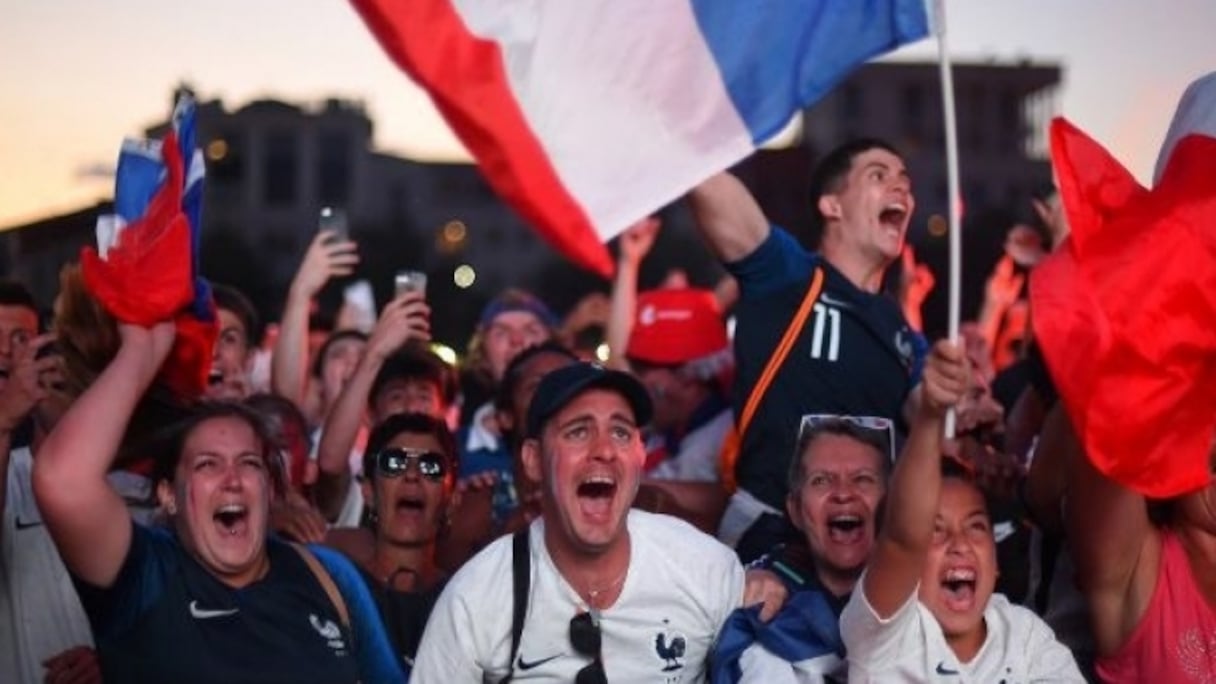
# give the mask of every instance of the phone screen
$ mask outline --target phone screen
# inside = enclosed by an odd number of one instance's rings
[[[331,231],[340,239],[345,239],[349,237],[348,223],[345,212],[341,209],[333,207],[323,207],[319,212],[318,227],[318,231]]]

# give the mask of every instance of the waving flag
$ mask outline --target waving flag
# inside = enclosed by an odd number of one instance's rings
[[[97,225],[98,249],[87,247],[82,251],[82,273],[87,289],[120,322],[149,326],[164,320],[175,320],[178,338],[160,376],[167,386],[182,398],[196,398],[202,394],[218,329],[208,284],[199,276],[198,254],[204,169],[202,156],[195,144],[195,108],[192,98],[182,95],[175,106],[171,128],[163,140],[139,141],[125,139],[120,153],[115,186],[115,214],[99,217]]]
[[[441,112],[478,162],[492,187],[556,247],[582,266],[607,274],[613,269],[603,242],[713,174],[741,160],[782,128],[797,111],[820,98],[854,68],[870,58],[928,35],[928,21],[922,0],[539,0],[523,3],[494,0],[350,0],[391,58],[429,92]]]
[[[1145,189],[1098,144],[1063,119],[1052,125],[1052,157],[1072,234],[1063,245],[1031,274],[1031,294],[1035,334],[1070,416],[1093,464],[1111,479],[1150,497],[1167,498],[1206,486],[1212,480],[1209,458],[1216,422],[1216,220],[1216,72],[1193,84],[1183,99],[1161,155],[1155,187]]]

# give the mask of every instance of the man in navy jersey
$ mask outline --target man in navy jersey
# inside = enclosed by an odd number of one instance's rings
[[[724,172],[696,187],[689,197],[704,239],[739,283],[735,352],[738,372],[734,398],[735,416],[742,416],[745,404],[821,271],[822,285],[788,352],[760,400],[753,419],[743,432],[734,471],[738,487],[725,513],[719,534],[745,561],[755,558],[793,532],[782,511],[787,493],[786,478],[803,415],[828,414],[887,418],[902,428],[905,402],[912,396],[926,344],[908,325],[896,300],[880,292],[884,273],[900,255],[915,203],[905,163],[889,144],[875,139],[856,139],[834,150],[820,162],[812,177],[810,197],[815,220],[823,228],[820,252],[807,252],[788,232],[771,225],[741,181]]]

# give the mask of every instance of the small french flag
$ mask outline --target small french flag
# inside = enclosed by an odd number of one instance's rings
[[[492,187],[551,242],[578,264],[607,275],[613,268],[604,243],[629,225],[675,199],[706,178],[750,155],[760,144],[780,131],[795,113],[824,95],[855,67],[873,57],[926,36],[930,28],[923,0],[535,0],[522,3],[497,0],[350,0],[391,58],[429,92],[441,112],[478,162]]]
[[[82,250],[81,265],[85,285],[106,311],[120,322],[147,326],[174,319],[178,336],[161,375],[164,383],[181,398],[199,397],[206,385],[206,376],[217,331],[209,284],[200,276],[198,261],[204,172],[203,158],[195,143],[195,106],[192,97],[180,95],[174,107],[170,129],[163,140],[123,140],[117,167],[113,214],[100,216],[96,225],[97,247]]]

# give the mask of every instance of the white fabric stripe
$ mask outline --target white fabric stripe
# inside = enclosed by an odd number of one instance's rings
[[[472,33],[498,43],[504,54],[509,81],[526,119],[543,146],[564,185],[589,216],[602,239],[607,240],[638,219],[673,200],[715,170],[723,169],[749,154],[754,148],[748,129],[733,106],[688,2],[664,0],[539,0],[508,2],[497,0],[451,0]]]
[[[1216,71],[1193,82],[1183,94],[1160,152],[1154,174],[1154,185],[1159,182],[1175,146],[1179,140],[1189,134],[1196,133],[1216,138]]]

